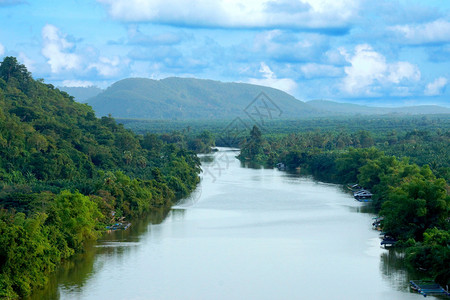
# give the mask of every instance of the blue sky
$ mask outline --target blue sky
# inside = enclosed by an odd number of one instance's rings
[[[301,100],[324,99],[365,104],[394,106],[420,104],[440,104],[450,107],[450,0],[389,0],[190,0],[58,0],[0,0],[0,59],[6,56],[15,56],[37,77],[55,85],[82,86],[95,85],[103,88],[120,79],[131,77],[144,77],[159,79],[171,76],[191,77],[266,85],[287,91]]]

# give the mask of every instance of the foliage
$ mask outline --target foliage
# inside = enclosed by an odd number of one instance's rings
[[[450,261],[450,235],[449,230],[444,230],[435,228],[431,228],[426,230],[423,236],[424,238],[422,242],[415,243],[414,245],[406,250],[406,259],[409,263],[417,268],[431,272],[434,278],[439,282],[448,284],[450,280]]]
[[[199,181],[200,162],[193,152],[184,148],[185,144],[157,135],[138,136],[117,123],[110,117],[96,118],[93,110],[87,105],[74,102],[73,97],[40,81],[35,81],[25,67],[12,57],[6,57],[0,66],[0,297],[13,298],[29,295],[33,289],[45,285],[48,275],[60,261],[83,249],[86,241],[96,239],[108,224],[115,223],[121,217],[133,217],[156,210],[164,210],[180,197],[185,196],[193,190]],[[206,133],[199,136],[204,147],[213,142],[210,135]]]
[[[282,162],[291,170],[304,170],[322,180],[344,184],[357,183],[373,193],[373,204],[375,209],[384,219],[382,225],[386,234],[395,238],[406,247],[407,259],[414,267],[425,269],[441,283],[448,284],[450,279],[448,270],[449,262],[449,219],[450,205],[448,168],[450,167],[448,157],[449,130],[444,126],[432,132],[412,130],[408,131],[402,136],[393,131],[378,133],[362,130],[356,132],[334,131],[309,131],[284,135],[280,134],[256,135],[253,128],[248,138],[242,141],[240,161],[247,161],[273,166],[278,162]],[[409,154],[415,156],[410,159],[422,164],[410,163]],[[414,138],[414,148],[407,147]],[[427,163],[432,156],[431,167]],[[412,149],[418,149],[418,153],[413,153]],[[396,152],[400,159],[391,154]]]

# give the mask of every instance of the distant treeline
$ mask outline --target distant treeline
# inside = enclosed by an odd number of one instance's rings
[[[446,126],[432,130],[423,129],[406,131],[391,129],[375,133],[365,130],[351,133],[341,130],[300,132],[295,134],[281,135],[264,135],[255,125],[241,145],[239,160],[273,166],[279,162],[284,163],[288,169],[299,170],[313,175],[320,180],[343,184],[356,183],[372,192],[374,209],[384,218],[382,225],[383,231],[389,236],[399,240],[398,245],[405,248],[407,261],[416,268],[427,271],[439,282],[445,285],[450,283],[450,224],[449,220],[450,204],[449,188],[450,178],[450,129]]]
[[[448,114],[436,115],[399,115],[392,114],[388,115],[342,117],[312,118],[299,120],[279,119],[264,120],[264,124],[257,124],[253,120],[241,118],[222,120],[171,120],[116,119],[127,128],[138,134],[153,133],[166,134],[170,131],[172,135],[183,136],[185,140],[195,138],[206,132],[212,135],[217,146],[237,146],[244,141],[252,127],[256,124],[265,136],[269,140],[292,134],[307,132],[311,134],[319,134],[326,135],[329,140],[332,136],[342,135],[340,143],[345,142],[346,136],[354,136],[360,132],[368,131],[375,144],[380,145],[386,143],[390,146],[394,144],[401,145],[405,144],[410,137],[413,142],[417,135],[420,139],[429,138],[450,129],[450,118]],[[355,140],[353,146],[358,147],[358,141]],[[426,133],[428,137],[419,137]]]
[[[351,119],[338,117],[325,119],[293,120],[271,120],[264,122],[263,126],[249,126],[253,121],[244,119],[209,121],[196,120],[192,121],[121,120],[126,127],[141,133],[150,132],[164,132],[170,129],[173,133],[165,135],[182,145],[188,145],[193,140],[199,140],[203,136],[213,137],[213,143],[203,143],[207,146],[232,146],[242,148],[239,157],[241,161],[273,167],[280,162],[284,163],[289,169],[311,174],[321,181],[345,184],[358,183],[374,193],[373,204],[375,211],[384,217],[383,228],[386,234],[398,240],[398,246],[405,247],[406,259],[412,267],[426,271],[438,281],[445,285],[450,283],[450,225],[449,221],[450,199],[448,194],[450,181],[450,119],[448,114],[438,115],[406,116],[389,115],[379,116],[357,116]]]
[[[0,65],[0,298],[12,299],[29,295],[33,289],[45,286],[48,276],[62,260],[83,249],[86,242],[96,238],[111,224],[125,218],[131,218],[151,211],[167,209],[176,200],[189,194],[199,182],[200,163],[194,152],[189,151],[165,136],[150,134],[139,136],[117,124],[114,119],[108,117],[96,118],[93,110],[87,105],[74,102],[73,97],[40,80],[34,80],[29,72],[13,57],[6,57]]]

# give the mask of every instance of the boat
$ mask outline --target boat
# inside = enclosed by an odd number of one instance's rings
[[[284,163],[280,162],[281,163],[277,163],[276,166],[280,171],[282,171],[286,170],[286,167]]]
[[[425,297],[427,297],[427,295],[443,295],[450,296],[450,293],[434,281],[433,281],[432,281],[410,280],[410,285],[412,290],[421,294]]]
[[[116,223],[110,226],[106,226],[106,229],[109,230],[124,230],[128,229],[131,225],[131,223],[126,223],[118,222],[120,223]]]
[[[381,223],[384,219],[384,217],[377,217],[373,218],[374,222],[372,224],[373,229],[375,229],[381,231],[382,225],[381,227]],[[384,239],[385,235],[383,232],[384,237],[383,237]]]
[[[370,202],[372,199],[373,194],[370,191],[362,189],[363,190],[361,190],[354,192],[354,198],[359,201],[362,202]]]
[[[390,236],[385,235],[382,241],[381,240],[381,245],[385,247],[385,248],[389,247],[393,247],[397,243],[397,239],[394,238]]]

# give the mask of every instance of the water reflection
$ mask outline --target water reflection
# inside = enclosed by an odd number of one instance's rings
[[[350,211],[358,213],[371,214],[375,213],[374,212],[374,209],[372,205],[369,203],[364,203],[360,206],[350,206],[349,209]]]
[[[371,229],[371,206],[354,201],[350,194],[336,185],[322,183],[298,174],[258,168],[242,168],[235,158],[236,152],[229,152],[228,158],[222,157],[223,162],[228,160],[228,168],[215,178],[204,176],[196,193],[178,203],[170,210],[155,212],[146,219],[136,220],[127,231],[117,231],[104,236],[85,253],[63,264],[44,291],[37,292],[32,299],[259,299],[420,299],[407,291],[408,273],[401,262],[401,254],[380,248],[378,233]],[[216,163],[211,157],[218,158],[220,153],[202,156],[203,167],[207,168]]]
[[[200,162],[205,163],[210,163],[214,161],[214,155],[210,154],[207,154],[203,155],[199,155]]]
[[[173,209],[170,214],[170,218],[175,222],[178,221],[182,221],[184,218],[186,211],[185,209]]]
[[[410,291],[409,284],[409,280],[415,280],[422,279],[426,278],[426,274],[417,270],[414,270],[408,267],[404,259],[404,252],[396,249],[390,249],[381,254],[380,261],[380,269],[384,279],[388,282],[395,288],[398,290],[406,291]]]
[[[136,247],[142,245],[141,240],[148,233],[150,224],[161,224],[171,210],[167,208],[153,211],[144,218],[133,220],[132,225],[128,230],[124,231],[120,230],[107,233],[96,242],[87,245],[85,253],[75,255],[70,259],[63,261],[55,273],[51,275],[47,286],[40,290],[35,290],[27,300],[40,300],[44,299],[53,300],[61,299],[61,291],[74,295],[81,293],[86,284],[95,274],[103,269],[110,258],[120,259],[125,254],[129,254]]]

